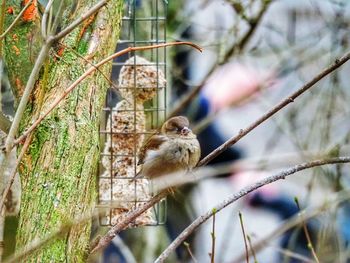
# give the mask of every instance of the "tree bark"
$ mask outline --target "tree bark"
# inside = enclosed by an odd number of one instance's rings
[[[98,163],[100,150],[99,145],[99,125],[100,117],[108,84],[105,78],[98,72],[81,83],[40,125],[34,132],[31,144],[21,166],[22,192],[19,227],[17,233],[17,249],[20,249],[33,240],[44,236],[66,221],[74,218],[93,209],[96,198],[96,171]],[[42,112],[49,107],[54,99],[90,66],[87,62],[77,56],[76,51],[90,62],[95,63],[114,51],[119,34],[123,2],[122,0],[110,0],[106,6],[101,8],[97,14],[89,18],[61,41],[51,49],[49,58],[44,65],[36,84],[32,99],[28,106],[21,126],[22,130]],[[84,224],[72,228],[68,234],[28,258],[26,262],[81,262],[85,260],[90,234],[90,224]],[[12,85],[17,90],[15,94],[20,95],[20,86],[16,84],[16,79],[24,76],[28,69],[21,69],[14,61],[14,57],[28,56],[28,54],[15,52],[26,48],[27,42],[17,41],[17,49],[5,48],[6,60]],[[75,10],[71,6],[67,7],[63,14],[61,28],[65,27],[72,21],[87,11],[97,1],[79,1]],[[10,42],[13,34],[19,34],[24,27],[34,27],[38,29],[40,23],[35,20],[29,22],[21,21],[5,39]],[[111,70],[111,63],[101,68],[102,72],[109,77]],[[20,8],[20,1],[8,1],[10,5]],[[26,83],[24,78],[20,83]]]

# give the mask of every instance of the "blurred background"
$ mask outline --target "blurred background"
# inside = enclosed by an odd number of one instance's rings
[[[167,113],[187,115],[201,143],[203,157],[256,120],[280,101],[299,88],[345,53],[349,47],[350,4],[345,0],[292,0],[245,0],[217,1],[213,0],[171,1],[150,1],[140,0],[133,3],[140,16],[150,14],[155,5],[163,7],[166,23],[160,25],[159,32],[166,29],[166,41],[191,41],[203,47],[204,51],[200,53],[185,46],[171,48],[166,57],[167,89],[166,105]],[[103,262],[152,262],[163,249],[194,219],[242,188],[260,179],[297,164],[320,158],[333,157],[349,154],[349,83],[350,65],[345,65],[324,79],[290,105],[264,123],[228,150],[208,164],[224,163],[232,166],[232,172],[181,187],[174,197],[168,197],[167,218],[165,225],[132,229],[122,233],[121,238],[106,250]],[[235,203],[216,215],[215,228],[216,245],[215,262],[245,262],[245,246],[239,216],[241,212],[246,235],[250,237],[251,262],[335,262],[350,262],[349,240],[350,236],[350,213],[348,201],[338,200],[349,184],[349,165],[333,165],[308,170],[285,180],[266,186]],[[211,219],[190,236],[186,243],[180,246],[168,262],[210,262],[212,223]],[[281,227],[303,210],[319,212],[313,218],[284,231]],[[189,94],[193,95],[187,104],[177,107],[180,100]],[[308,233],[317,257],[312,255],[305,232]],[[330,206],[323,213],[317,208],[326,204]],[[137,29],[141,31],[149,32],[145,24]]]

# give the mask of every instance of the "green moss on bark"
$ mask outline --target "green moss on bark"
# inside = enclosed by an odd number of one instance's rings
[[[96,172],[99,156],[99,134],[98,130],[101,110],[103,105],[108,83],[100,74],[96,73],[85,80],[44,120],[34,132],[32,142],[21,164],[22,194],[21,211],[17,236],[17,245],[19,250],[34,239],[43,237],[55,230],[61,224],[67,221],[80,216],[92,210],[96,199]],[[45,74],[41,74],[37,83],[31,102],[28,106],[21,124],[22,130],[42,112],[50,106],[54,99],[87,69],[91,66],[76,56],[69,48],[73,49],[83,56],[89,55],[93,57],[91,62],[95,63],[113,52],[115,48],[121,19],[123,0],[110,0],[108,5],[100,10],[94,21],[86,29],[81,26],[76,29],[63,40],[64,45],[69,47],[64,50],[61,58],[51,56],[46,63]],[[75,226],[62,238],[50,244],[30,257],[26,262],[84,262],[90,235],[90,223]],[[76,18],[87,10],[96,1],[79,1],[80,5],[75,13]],[[111,63],[101,69],[107,76],[111,73]],[[7,54],[7,62],[15,59],[10,50],[6,50]],[[15,65],[17,75],[21,75],[23,71]],[[21,25],[17,26],[13,32],[19,32]],[[69,21],[66,17],[62,21]]]
[[[4,57],[8,70],[9,79],[12,86],[15,97],[18,98],[22,95],[24,88],[30,74],[41,45],[42,41],[39,25],[39,16],[37,16],[31,21],[26,21],[21,18],[17,24],[17,26],[7,34],[4,40]],[[5,28],[7,28],[21,11],[23,7],[21,3],[23,1],[13,0],[8,0],[6,3],[6,10],[12,7],[13,13],[6,12],[5,21]]]

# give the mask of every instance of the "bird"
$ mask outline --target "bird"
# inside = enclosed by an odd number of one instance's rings
[[[138,157],[138,163],[141,167],[140,172],[136,175],[134,179],[143,178],[153,179],[165,175],[182,171],[185,172],[191,171],[197,164],[201,155],[200,145],[196,136],[189,127],[189,120],[183,116],[176,116],[167,120],[162,126],[159,134],[152,135],[141,148]]]

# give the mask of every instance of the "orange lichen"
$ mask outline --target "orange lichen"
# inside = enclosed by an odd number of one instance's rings
[[[78,41],[80,41],[80,40],[85,33],[88,27],[91,25],[95,18],[95,15],[90,16],[87,20],[86,19],[83,23],[83,25],[81,29],[78,37]]]
[[[13,34],[12,37],[12,39],[16,42],[18,42],[18,38],[17,34]]]
[[[15,80],[15,84],[17,88],[18,89],[16,89],[18,93],[18,97],[21,97],[23,95],[24,87],[25,89],[24,85],[23,85],[21,80],[17,77]]]
[[[22,19],[26,22],[34,21],[37,18],[38,14],[37,4],[37,0],[33,0],[31,4],[29,6],[24,12],[22,16]],[[22,5],[25,6],[29,1],[30,0],[23,0]]]
[[[20,51],[20,50],[17,46],[13,45],[12,48],[15,52],[16,55],[19,56],[21,52]]]
[[[14,13],[14,8],[11,6],[7,8],[7,13],[11,15]]]
[[[57,52],[57,56],[62,57],[63,53],[65,49],[65,47],[60,47]]]

